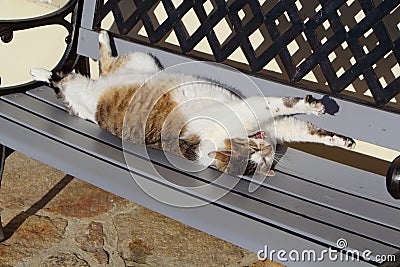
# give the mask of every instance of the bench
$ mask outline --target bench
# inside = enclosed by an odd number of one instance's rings
[[[143,155],[92,123],[69,115],[50,87],[35,82],[0,89],[0,116],[1,172],[8,155],[16,150],[76,177],[186,224],[254,252],[290,266],[319,266],[318,257],[329,249],[339,251],[337,260],[330,260],[325,253],[324,265],[347,266],[365,266],[375,265],[398,266],[400,245],[399,159],[389,162],[321,146],[300,145],[283,149],[284,155],[280,162],[287,158],[291,164],[276,164],[277,175],[266,180],[254,192],[250,192],[252,180],[223,175],[210,168],[197,173],[187,173],[170,163],[162,152],[149,150]],[[59,11],[37,18],[14,21],[0,21],[0,35],[3,42],[11,42],[14,31],[50,24],[62,24],[69,32],[65,54],[55,69],[72,70],[89,75],[89,58],[98,59],[98,32],[105,20],[112,16],[114,21],[110,30],[116,54],[124,54],[133,51],[144,51],[155,55],[166,67],[188,62],[210,60],[234,67],[247,75],[261,90],[263,94],[273,96],[303,96],[311,91],[316,97],[336,104],[331,107],[336,116],[306,118],[320,126],[357,139],[399,151],[400,79],[388,69],[400,68],[400,37],[398,33],[400,0],[386,1],[274,1],[210,0],[206,1],[70,0]],[[204,63],[204,67],[196,68],[196,74],[211,78],[230,77],[232,84],[246,95],[242,77],[229,68]],[[291,250],[307,253],[309,260],[287,259]],[[387,257],[383,264],[381,255],[397,255],[397,262]],[[371,251],[366,257],[356,256],[366,251]],[[1,229],[0,239],[8,238]],[[71,23],[64,18],[72,13]],[[186,161],[173,158],[184,166]],[[308,255],[313,250],[317,258]],[[279,255],[279,249],[288,252]],[[372,95],[364,94],[368,88]]]

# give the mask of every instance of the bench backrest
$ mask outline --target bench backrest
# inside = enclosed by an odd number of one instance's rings
[[[97,38],[92,30],[100,27],[104,18],[113,16],[114,22],[111,32],[117,36],[116,43],[117,53],[122,54],[141,48],[134,43],[144,44],[168,52],[168,55],[155,50],[162,63],[167,66],[192,60],[209,60],[224,63],[253,76],[254,81],[265,95],[283,96],[288,95],[305,95],[304,90],[316,92],[318,96],[328,95],[334,97],[341,109],[336,115],[329,118],[311,118],[312,121],[325,128],[371,143],[396,150],[400,150],[400,144],[398,140],[400,104],[400,45],[400,35],[396,27],[400,21],[400,0],[376,2],[368,1],[328,1],[324,4],[317,4],[318,1],[234,1],[136,1],[110,0],[105,3],[93,1],[84,1],[81,35],[77,53],[98,59]],[[232,82],[238,89],[245,92],[246,88],[240,88],[240,78]],[[208,71],[207,77],[212,73],[218,77],[219,72]],[[171,57],[171,52],[178,56]]]

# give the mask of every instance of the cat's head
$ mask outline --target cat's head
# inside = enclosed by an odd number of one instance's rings
[[[233,138],[225,140],[225,148],[222,150],[210,152],[208,156],[215,159],[215,164],[218,170],[234,175],[252,175],[273,176],[275,174],[271,167],[273,163],[274,155],[274,150],[272,145],[268,141],[266,137],[258,133],[247,138]]]

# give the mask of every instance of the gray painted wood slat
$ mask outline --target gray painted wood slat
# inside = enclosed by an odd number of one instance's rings
[[[242,198],[237,198],[237,194],[236,197],[232,201],[235,208],[244,211],[242,212],[253,213],[253,216],[259,217],[264,219],[268,217],[268,214],[280,214],[281,210],[272,207],[272,211],[270,206],[263,206],[263,208],[258,207],[256,210],[251,210],[258,206],[261,204],[255,204],[254,200],[245,199],[246,201]],[[324,230],[320,228],[321,226],[317,224],[311,223],[307,220],[303,223],[300,223],[299,219],[299,215],[292,215],[296,217],[291,219],[286,217],[286,215],[282,217],[282,220],[276,220],[275,223],[279,223],[279,225],[285,225],[288,227],[295,229],[296,227],[299,228],[306,227],[302,231],[308,233],[315,231],[322,233],[332,232],[330,231]],[[287,201],[290,202],[294,202],[293,205],[301,207],[300,201],[293,199],[287,198],[289,197],[284,195],[282,196],[276,196],[275,199],[276,202],[281,202],[283,203]],[[364,240],[360,243],[356,241],[359,238],[350,237],[353,235],[349,235],[348,239],[353,241],[351,243],[358,247],[363,243],[367,242]],[[28,101],[29,97],[22,95],[17,96],[19,97],[6,97],[15,101],[18,99],[24,99]],[[378,234],[377,238],[384,236],[388,237],[388,236],[392,234],[385,234],[376,228],[375,227],[374,231],[378,230]],[[342,232],[339,236],[348,236],[348,234],[340,230],[335,230],[336,234]],[[272,195],[269,191],[264,194],[269,197],[263,200],[268,202],[272,199],[267,199]],[[28,109],[30,109],[34,106],[39,107],[38,103],[33,102],[31,107],[28,104]],[[84,147],[83,143],[87,144],[89,141],[79,142],[79,147]],[[114,153],[109,154],[106,151],[102,157],[108,157]],[[61,119],[68,116],[58,116],[57,114],[52,117],[58,117],[58,119]],[[103,152],[106,148],[102,143],[100,146]],[[310,210],[318,210],[319,207],[310,207]],[[359,225],[359,221],[358,223],[353,222],[353,224],[344,223],[350,225]],[[395,243],[398,239],[396,238],[389,242]],[[336,240],[331,236],[332,237],[327,239],[333,241]],[[51,113],[57,113],[56,110],[51,110]],[[321,215],[326,214],[327,211],[321,213]],[[67,119],[68,123],[71,123],[71,121]],[[90,123],[80,120],[81,121],[89,124]],[[328,226],[322,226],[323,229]],[[334,214],[332,217],[337,218]],[[296,229],[297,232],[301,229]],[[306,203],[305,206],[310,205]],[[64,111],[58,110],[63,113]],[[53,129],[58,127],[52,127]],[[92,150],[92,146],[88,146],[91,148]],[[241,205],[237,205],[238,202]],[[246,207],[243,209],[243,205]],[[14,112],[10,114],[15,114]],[[246,185],[243,186],[246,188]],[[26,102],[23,104],[27,104]],[[88,137],[84,137],[88,139]],[[116,161],[120,161],[120,159]],[[295,202],[299,202],[296,204]],[[341,215],[337,215],[340,217]],[[74,135],[75,133],[71,134]],[[26,120],[29,121],[31,120]],[[246,202],[251,202],[249,203]]]
[[[387,194],[384,183],[383,177],[340,164],[316,157],[290,148],[287,152],[288,157],[294,160],[292,169],[277,167],[296,176],[301,176],[307,180],[297,179],[296,177],[285,175],[280,175],[268,178],[267,182],[267,186],[272,189],[281,191],[309,201],[347,213],[380,223],[395,228],[400,228],[400,216],[393,216],[393,213],[399,212],[398,209],[388,207],[382,204],[389,204],[394,207],[400,208],[400,203],[395,202],[390,196],[384,199],[375,198],[383,202],[381,204],[366,200],[350,194],[346,194],[346,185],[351,184],[353,180],[357,179],[362,182],[365,190],[370,189],[370,191],[379,196]],[[39,89],[31,90],[28,94],[49,104],[55,105],[59,102],[54,96],[52,89],[44,87]],[[309,178],[312,177],[318,177],[314,169],[316,168],[310,168],[309,164],[316,166],[322,166],[323,171],[327,174],[326,178]],[[111,136],[101,139],[111,144],[120,143],[115,137]],[[348,193],[352,193],[359,187],[355,182],[354,186],[347,189]],[[29,107],[33,112],[37,106],[36,103],[31,103]],[[97,125],[91,125],[92,134],[97,131]],[[325,185],[330,185],[332,189],[326,188]],[[343,193],[334,190],[344,190]],[[310,186],[310,182],[317,183]],[[39,113],[44,111],[35,110]],[[336,184],[332,181],[338,180]],[[324,183],[325,180],[331,183]]]

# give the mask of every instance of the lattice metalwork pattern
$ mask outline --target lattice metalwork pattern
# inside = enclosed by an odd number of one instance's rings
[[[103,19],[111,16],[115,23],[111,29],[115,34],[127,36],[136,40],[182,54],[189,54],[197,58],[226,63],[248,73],[282,82],[305,89],[322,92],[343,98],[393,111],[400,112],[400,10],[400,0],[381,1],[375,0],[223,0],[109,0],[105,2],[99,1],[95,25],[100,26]]]

